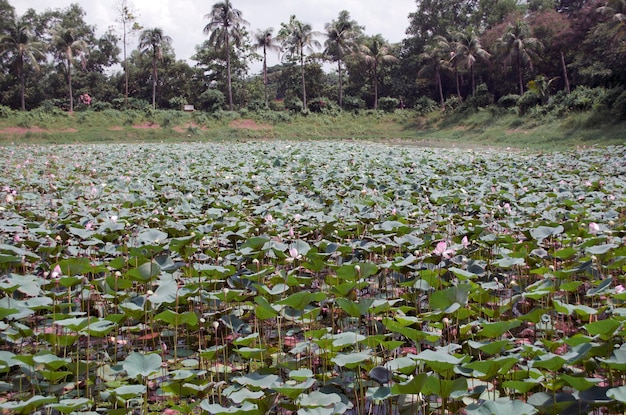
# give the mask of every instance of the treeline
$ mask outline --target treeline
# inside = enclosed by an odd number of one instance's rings
[[[410,13],[406,39],[391,45],[382,35],[366,34],[365,29],[344,10],[323,28],[314,28],[294,15],[278,28],[253,29],[244,13],[229,0],[217,2],[206,12],[206,26],[196,28],[208,36],[189,58],[198,63],[193,66],[175,57],[171,39],[160,27],[144,28],[128,0],[116,0],[117,18],[106,33],[98,38],[83,9],[75,3],[63,9],[39,11],[31,9],[19,16],[7,0],[0,0],[0,104],[6,108],[27,110],[36,108],[69,110],[138,109],[150,108],[179,109],[188,103],[203,111],[262,109],[323,112],[343,110],[413,108],[420,110],[478,107],[494,104],[524,111],[547,111],[556,105],[562,110],[605,109],[618,119],[626,118],[626,4],[625,0],[417,0],[415,13]],[[273,53],[282,56],[280,65],[266,66],[267,55]],[[262,73],[250,73],[250,65],[254,60],[263,62]],[[324,72],[330,62],[333,71]]]

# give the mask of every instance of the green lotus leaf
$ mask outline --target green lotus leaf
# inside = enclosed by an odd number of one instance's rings
[[[583,326],[591,336],[597,336],[604,340],[608,340],[614,335],[617,330],[621,325],[620,321],[608,318],[610,319],[600,320],[586,324]]]
[[[622,402],[626,402],[626,386],[619,386],[621,387],[616,387],[608,389],[606,393],[607,396],[618,401]]]
[[[512,400],[509,398],[499,398],[495,400],[487,400],[479,404],[470,404],[465,409],[468,415],[532,415],[538,412],[536,408],[529,404],[519,400]]]
[[[442,350],[437,350],[437,351],[428,349],[430,350],[425,350],[418,354],[415,358],[424,362],[436,372],[441,373],[445,371],[453,369],[455,366],[460,365],[464,359],[453,356],[446,352]]]
[[[46,405],[46,408],[51,408],[56,410],[62,413],[68,413],[77,411],[83,409],[89,408],[93,403],[92,399],[84,398],[76,398],[72,399],[62,399],[57,403],[53,403]]]
[[[160,355],[155,353],[144,354],[137,352],[131,352],[122,363],[122,367],[127,373],[129,377],[134,379],[139,376],[147,377],[161,370],[162,359]]]
[[[262,389],[267,389],[271,387],[273,383],[278,382],[280,378],[274,374],[263,374],[258,372],[254,372],[246,375],[233,378],[233,381],[243,386],[249,386]]]
[[[143,394],[147,392],[147,387],[144,385],[126,385],[115,388],[112,392],[117,396],[118,396],[124,400],[128,400]]]
[[[244,387],[226,395],[230,399],[236,404],[240,404],[245,401],[253,400],[257,400],[263,397],[266,394],[262,391],[251,391]]]
[[[301,394],[297,400],[297,404],[304,407],[329,407],[337,404],[341,402],[341,397],[336,393],[324,393],[320,391],[315,391],[308,394]]]
[[[369,354],[363,353],[344,353],[338,354],[331,360],[336,364],[341,367],[346,367],[350,369],[355,368],[360,365],[364,362],[369,360],[373,357]]]
[[[257,404],[253,404],[248,402],[244,402],[241,406],[223,407],[218,404],[212,404],[208,402],[210,401],[206,399],[201,401],[200,408],[201,408],[211,414],[216,415],[252,415],[259,414],[259,412]]]
[[[367,298],[362,299],[358,302],[343,298],[337,298],[336,302],[349,316],[357,318],[368,314],[373,303],[375,299]]]
[[[4,409],[11,412],[16,413],[23,413],[26,411],[31,412],[36,408],[43,405],[55,402],[57,401],[57,398],[53,396],[47,396],[35,395],[27,400],[23,401],[6,401],[0,403],[0,409]]]
[[[168,237],[168,233],[162,231],[154,228],[150,228],[139,233],[137,237],[137,242],[143,245],[159,245],[165,243]]]

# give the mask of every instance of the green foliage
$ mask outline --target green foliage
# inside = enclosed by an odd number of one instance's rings
[[[506,108],[511,108],[516,107],[518,102],[520,98],[520,96],[516,94],[508,94],[510,95],[505,95],[499,98],[497,103],[499,107]]]
[[[198,105],[199,109],[210,112],[215,112],[219,110],[224,108],[225,103],[226,99],[224,94],[220,91],[216,89],[209,88],[200,95],[198,99],[199,104]]]
[[[386,112],[394,112],[397,107],[398,109],[399,105],[399,101],[397,98],[389,97],[382,97],[378,99],[378,108]]]
[[[417,112],[418,115],[424,115],[433,111],[437,109],[438,105],[436,101],[427,96],[423,95],[416,99],[413,109]]]
[[[283,102],[285,109],[295,113],[300,113],[302,112],[304,107],[301,99],[295,96],[289,96],[291,97],[286,97]]]
[[[494,98],[493,94],[488,90],[487,84],[479,84],[476,89],[475,95],[467,97],[464,104],[472,108],[483,108],[493,104]]]
[[[14,111],[10,108],[6,106],[2,105],[0,105],[0,118],[8,118],[14,115]]]
[[[264,101],[260,100],[253,100],[248,103],[247,108],[250,111],[255,112],[259,112],[266,109],[266,106]]]
[[[343,107],[345,110],[352,111],[357,111],[365,108],[366,107],[366,103],[362,98],[354,96],[344,96],[343,99]]]
[[[610,108],[611,115],[617,120],[626,120],[626,91],[623,91],[617,98],[614,103]]]
[[[541,97],[532,91],[527,91],[517,100],[517,105],[520,115],[523,115],[529,112],[529,110],[541,104]]]

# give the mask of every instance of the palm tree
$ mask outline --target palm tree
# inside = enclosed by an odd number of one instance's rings
[[[320,34],[312,30],[312,26],[297,20],[295,15],[292,15],[288,24],[282,23],[278,38],[281,39],[283,47],[286,51],[286,55],[292,59],[298,59],[301,67],[302,94],[303,98],[303,109],[307,110],[307,103],[305,79],[305,72],[304,59],[305,51],[311,52],[315,48],[321,47],[321,44],[314,37]]]
[[[609,17],[609,20],[604,24],[612,33],[614,39],[621,42],[626,38],[626,0],[607,0],[605,6],[598,7],[597,11],[602,14]]]
[[[29,20],[23,16],[20,18],[16,17],[8,22],[4,32],[0,37],[0,54],[4,55],[9,54],[14,60],[14,65],[16,74],[20,82],[21,108],[22,112],[26,110],[25,101],[25,62],[28,62],[35,70],[39,70],[38,60],[44,58],[44,43],[36,40],[32,26]]]
[[[150,29],[142,30],[139,40],[139,48],[142,54],[150,53],[152,57],[152,82],[153,86],[152,97],[152,105],[154,110],[156,107],[156,87],[158,78],[157,65],[157,60],[162,60],[163,56],[163,49],[171,47],[172,39],[168,36],[164,35],[163,30],[159,28],[154,28]]]
[[[355,21],[350,19],[349,11],[344,10],[339,13],[338,19],[326,24],[325,29],[327,38],[324,44],[325,48],[323,53],[333,61],[336,61],[338,66],[339,85],[338,102],[339,106],[342,107],[343,101],[342,68],[342,63],[345,56],[350,54],[358,49],[357,42],[362,33],[363,27],[358,25]]]
[[[479,36],[473,28],[469,28],[469,29],[455,33],[454,36],[456,40],[454,55],[452,58],[453,65],[458,66],[466,70],[469,70],[471,75],[472,95],[474,97],[476,90],[475,83],[474,68],[478,60],[488,61],[491,56],[489,52],[483,48]]]
[[[262,31],[258,31],[255,35],[256,45],[255,43],[255,48],[263,50],[263,70],[264,90],[265,106],[268,107],[267,84],[268,84],[267,69],[267,50],[280,52],[281,48],[275,41],[273,37],[273,28],[268,28]]]
[[[231,75],[231,42],[238,47],[244,36],[241,27],[249,23],[243,19],[241,10],[234,9],[230,0],[224,0],[213,5],[211,12],[205,15],[205,18],[210,19],[209,23],[204,27],[203,32],[209,36],[209,43],[217,48],[223,47],[226,53],[227,75],[227,84],[229,107],[231,111],[234,109],[233,104]]]
[[[73,102],[72,79],[71,69],[73,60],[75,56],[83,57],[88,48],[85,40],[79,38],[78,33],[78,29],[74,27],[65,27],[58,25],[51,31],[52,37],[52,43],[65,55],[68,78],[68,89],[70,104],[70,112],[73,112]]]
[[[423,76],[430,73],[434,75],[435,82],[439,95],[441,109],[445,111],[445,105],[441,75],[441,71],[449,68],[451,45],[449,41],[444,36],[435,36],[432,42],[425,47],[425,51],[420,54],[418,58],[422,64],[422,66],[418,72],[418,76]]]
[[[361,46],[361,55],[364,59],[366,64],[370,70],[374,89],[374,109],[378,109],[378,68],[384,63],[390,63],[397,62],[398,58],[391,54],[389,45],[381,35],[376,35],[376,36],[369,38],[365,44]]]
[[[530,29],[526,22],[520,19],[513,24],[509,24],[504,34],[498,40],[496,44],[496,48],[499,52],[499,57],[505,62],[511,62],[516,68],[518,76],[519,88],[520,95],[524,94],[523,73],[523,69],[527,64],[531,70],[533,69],[533,61],[538,59],[539,54],[543,48],[543,44],[536,38],[532,37]]]

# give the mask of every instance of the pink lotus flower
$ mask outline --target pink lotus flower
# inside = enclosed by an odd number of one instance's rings
[[[433,252],[434,254],[442,256],[444,258],[448,259],[452,257],[452,255],[456,252],[452,249],[449,249],[446,242],[444,241],[440,241]]]
[[[57,264],[50,275],[51,278],[54,279],[58,278],[62,275],[62,271],[59,265]]]
[[[594,222],[590,222],[588,226],[589,228],[589,232],[594,235],[595,235],[599,232],[600,228],[598,224]]]
[[[469,241],[467,237],[468,236],[464,236],[461,241],[461,243],[465,249],[466,248],[469,246]]]
[[[621,285],[617,285],[614,290],[616,291],[614,292],[618,294],[623,292],[626,291],[626,287],[625,289],[624,286],[620,284]]]

